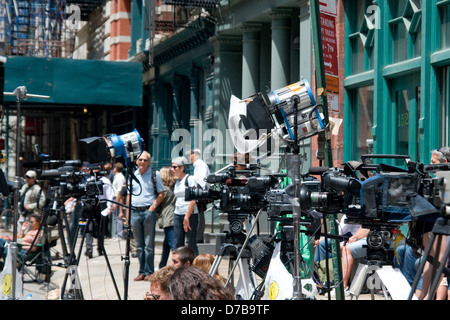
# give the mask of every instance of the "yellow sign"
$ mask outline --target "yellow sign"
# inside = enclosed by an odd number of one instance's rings
[[[325,75],[326,87],[326,88],[328,92],[332,92],[338,94],[339,92],[339,78],[335,76],[327,75]]]
[[[3,296],[8,296],[12,294],[12,275],[8,273],[4,275],[4,277],[2,283],[1,291]]]

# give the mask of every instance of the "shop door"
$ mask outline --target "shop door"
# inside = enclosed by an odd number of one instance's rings
[[[409,155],[413,161],[418,161],[420,158],[419,152],[420,148],[419,127],[420,111],[420,95],[421,91],[420,84],[420,74],[418,73],[393,80],[391,90],[391,113],[385,117],[391,117],[392,139],[390,148],[388,147],[393,154],[405,155]]]

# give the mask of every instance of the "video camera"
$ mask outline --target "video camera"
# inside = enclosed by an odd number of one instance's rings
[[[248,178],[238,178],[235,176],[236,170],[230,169],[227,173],[212,174],[207,177],[206,181],[211,184],[219,187],[219,190],[212,187],[208,190],[201,190],[197,188],[189,187],[186,191],[186,200],[196,200],[207,199],[211,201],[220,200],[220,209],[224,212],[229,212],[233,210],[238,210],[248,212],[252,212],[257,211],[266,205],[266,191],[278,183],[278,179],[273,176],[252,176]]]
[[[425,165],[411,161],[408,156],[396,155],[363,155],[362,162],[350,161],[344,164],[343,168],[311,168],[309,173],[321,176],[320,191],[313,191],[303,186],[300,193],[301,209],[307,211],[313,208],[326,213],[342,213],[346,215],[346,223],[359,224],[364,228],[371,229],[367,238],[367,256],[369,260],[392,261],[391,239],[399,232],[399,228],[402,224],[426,215],[438,215],[441,204],[439,179],[433,178]],[[394,165],[387,163],[374,164],[370,159],[379,159],[384,157],[389,162],[404,161],[403,165]]]
[[[220,204],[218,205],[218,209],[225,213],[228,213],[228,219],[230,223],[230,231],[234,234],[239,234],[243,229],[243,223],[248,216],[255,213],[267,205],[267,200],[266,195],[268,190],[278,185],[279,181],[275,176],[259,176],[255,175],[256,168],[252,167],[246,173],[253,171],[253,175],[249,177],[237,177],[241,172],[236,170],[232,166],[228,171],[209,175],[205,180],[212,186],[207,190],[203,190],[191,187],[186,188],[186,192],[185,197],[186,201],[197,200],[207,200],[212,201],[220,200]]]
[[[436,195],[435,182],[427,173],[422,171],[423,166],[410,160],[408,156],[388,155],[363,155],[362,163],[351,161],[344,164],[343,168],[311,168],[309,173],[321,176],[321,182],[320,191],[314,192],[303,187],[300,194],[301,198],[302,210],[308,210],[312,208],[316,208],[325,212],[334,213],[340,212],[345,213],[350,221],[356,223],[376,221],[383,222],[406,222],[417,216],[436,212]],[[379,164],[367,163],[368,158],[404,159],[406,168],[383,163]]]
[[[39,170],[39,175],[40,179],[47,179],[55,194],[62,198],[66,198],[73,197],[78,198],[82,197],[90,199],[103,194],[103,182],[96,179],[96,177],[104,174],[101,172],[96,173],[95,176],[91,174],[79,171],[81,167],[81,161],[77,160],[64,161],[64,166],[55,169]],[[52,163],[56,163],[54,160]]]

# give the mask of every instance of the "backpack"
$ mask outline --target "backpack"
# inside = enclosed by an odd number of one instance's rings
[[[154,185],[154,190],[155,198],[158,194],[156,184],[156,170],[152,169],[152,181]],[[156,209],[156,213],[159,214],[162,212],[162,208],[161,203]]]

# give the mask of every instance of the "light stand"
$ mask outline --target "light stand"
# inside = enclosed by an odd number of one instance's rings
[[[301,280],[300,263],[301,259],[300,234],[301,211],[300,202],[301,176],[300,168],[302,161],[301,156],[299,153],[298,136],[297,132],[298,128],[297,121],[297,115],[298,103],[300,102],[300,98],[295,94],[292,98],[292,104],[294,108],[294,138],[293,153],[287,156],[286,160],[287,176],[291,178],[294,185],[294,198],[292,202],[293,208],[294,250],[294,264],[293,277],[294,281],[293,288],[293,300],[303,300],[304,296],[301,292]]]
[[[13,235],[13,241],[8,245],[11,251],[12,257],[12,299],[16,301],[16,278],[17,256],[18,252],[17,237],[17,223],[19,211],[19,204],[20,176],[20,154],[21,150],[20,135],[21,102],[22,99],[26,100],[29,97],[47,99],[51,98],[48,96],[38,95],[32,94],[28,94],[26,86],[18,86],[12,93],[8,92],[4,92],[4,95],[12,96],[16,96],[17,107],[16,136],[16,174],[14,182],[14,194]]]
[[[125,255],[122,259],[125,265],[124,278],[124,300],[128,300],[128,288],[129,278],[130,260],[131,238],[131,208],[132,186],[132,182],[134,174],[134,169],[133,164],[135,163],[134,154],[133,152],[130,152],[130,159],[125,159],[128,161],[127,166],[128,172],[129,182],[127,187],[129,191],[128,206],[128,213],[126,226],[123,226],[127,229],[126,236],[126,244]],[[132,146],[131,141],[127,141],[126,146],[128,150],[132,150]]]

